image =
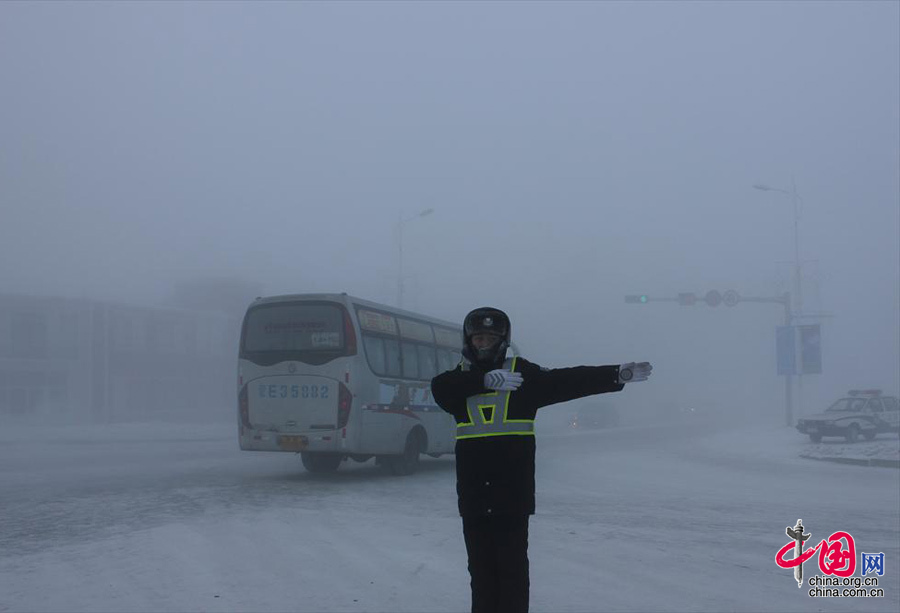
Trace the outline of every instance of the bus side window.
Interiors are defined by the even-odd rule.
[[[385,339],[384,342],[386,357],[386,374],[389,376],[397,377],[401,376],[400,346],[398,341],[393,339]]]
[[[418,353],[419,369],[420,378],[431,380],[437,373],[435,350],[434,346],[430,345],[418,345],[417,348]]]
[[[415,379],[419,377],[418,368],[418,358],[415,344],[405,342],[401,342],[402,354],[403,377],[408,378]]]
[[[438,364],[438,371],[443,372],[454,369],[456,364],[454,363],[452,354],[450,350],[442,348],[438,348],[437,352]]]
[[[363,338],[366,354],[370,368],[375,374],[380,375],[386,374],[386,366],[384,346],[384,340],[381,338],[364,334]]]

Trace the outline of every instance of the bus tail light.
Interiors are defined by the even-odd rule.
[[[239,392],[238,405],[239,403],[239,413],[242,426],[246,429],[250,429],[251,427],[249,416],[249,403],[248,390],[246,385],[244,385]]]
[[[338,423],[337,425],[338,429],[345,428],[349,420],[352,401],[352,395],[350,391],[343,383],[339,383]]]
[[[357,355],[357,341],[355,332],[351,318],[348,311],[344,309],[343,314],[346,352],[346,356]]]

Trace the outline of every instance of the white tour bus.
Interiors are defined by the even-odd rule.
[[[460,325],[341,294],[286,295],[256,299],[249,307],[243,321],[239,348],[238,401],[239,438],[241,450],[300,452],[305,468],[312,472],[335,471],[346,457],[363,462],[373,457],[396,474],[411,474],[417,469],[420,452],[434,457],[454,451],[456,421],[434,403],[429,383],[437,373],[454,368],[460,360],[462,330]]]

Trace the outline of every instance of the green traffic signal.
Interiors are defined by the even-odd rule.
[[[625,303],[638,303],[642,304],[646,303],[650,300],[647,295],[625,295]]]

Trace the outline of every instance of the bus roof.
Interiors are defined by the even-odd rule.
[[[343,293],[307,293],[305,294],[290,294],[260,297],[248,306],[248,309],[263,304],[270,304],[284,302],[311,301],[334,301],[345,305],[354,304],[388,312],[392,314],[417,319],[456,330],[461,330],[461,323],[455,323],[429,316],[419,312],[410,311],[392,306],[363,299]]]

